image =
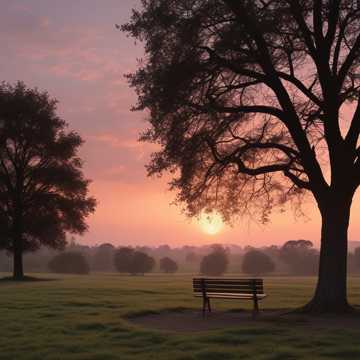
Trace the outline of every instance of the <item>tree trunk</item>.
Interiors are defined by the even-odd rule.
[[[351,311],[352,309],[347,300],[347,253],[348,231],[351,203],[351,197],[350,200],[330,201],[324,206],[319,206],[322,217],[321,242],[319,270],[318,282],[313,299],[302,309],[306,312],[319,313],[342,313]]]
[[[14,258],[13,256],[14,261],[13,268],[13,276],[14,280],[20,280],[24,279],[23,262],[23,239],[22,222],[21,215],[20,211],[15,217],[14,221],[13,230],[13,252]]]
[[[23,255],[22,244],[16,244],[14,247],[14,251],[13,256],[14,254],[13,272],[13,276],[14,280],[20,280],[24,279],[23,264]],[[20,239],[20,243],[22,242]]]

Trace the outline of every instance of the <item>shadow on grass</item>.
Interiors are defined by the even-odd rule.
[[[180,307],[172,307],[166,308],[159,310],[150,310],[152,309],[146,310],[130,311],[123,317],[126,319],[132,320],[133,319],[147,317],[145,316],[157,315],[159,316],[167,314],[167,315],[176,314],[180,314],[186,312],[194,312],[194,309],[185,307],[178,306]]]
[[[62,279],[56,278],[40,278],[28,276],[24,276],[23,278],[19,279],[14,278],[10,276],[8,277],[6,277],[0,278],[0,285],[3,284],[10,284],[25,283],[38,282],[42,282],[57,281]]]
[[[146,310],[130,313],[125,318],[130,322],[143,327],[155,330],[165,330],[179,332],[205,331],[219,328],[224,329],[234,327],[252,327],[250,328],[265,327],[268,332],[268,328],[274,331],[274,327],[284,328],[297,327],[304,329],[309,329],[314,327],[318,329],[339,329],[348,328],[352,329],[360,327],[360,309],[357,305],[357,311],[351,314],[337,315],[319,315],[299,314],[292,311],[294,309],[263,309],[254,319],[252,316],[252,311],[246,310],[216,311],[203,317],[200,311],[193,309],[165,309],[153,311],[154,310]]]

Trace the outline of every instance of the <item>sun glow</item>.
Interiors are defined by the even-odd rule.
[[[204,213],[200,216],[199,223],[199,224],[203,232],[210,235],[214,235],[220,232],[223,228],[224,224],[220,215],[216,213]]]

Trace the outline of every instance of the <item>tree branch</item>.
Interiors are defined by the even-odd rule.
[[[339,71],[337,81],[338,89],[340,90],[347,75],[349,70],[353,64],[354,60],[359,56],[360,50],[360,35],[358,35],[353,46],[347,56]]]
[[[358,141],[358,139],[360,132],[360,93],[358,96],[358,101],[357,106],[352,119],[350,127],[347,134],[346,133],[345,141],[351,149],[355,149]]]
[[[284,175],[290,179],[294,184],[300,188],[311,190],[311,186],[310,183],[301,179],[297,176],[295,174],[291,173],[290,169],[288,169],[284,171]]]
[[[305,96],[313,102],[320,107],[323,105],[322,101],[296,77],[288,74],[284,72],[278,71],[277,73],[279,77],[291,83],[297,87]]]
[[[296,21],[303,36],[305,43],[309,50],[309,52],[313,59],[315,59],[316,48],[315,47],[312,36],[313,34],[308,27],[304,18],[302,15],[302,12],[301,7],[298,0],[287,0],[292,11],[294,17]]]
[[[299,118],[287,91],[281,81],[275,69],[270,56],[266,42],[262,35],[258,30],[258,26],[252,22],[255,18],[246,13],[246,9],[242,6],[242,2],[235,0],[223,0],[224,2],[248,29],[248,33],[253,39],[257,46],[259,54],[258,62],[262,67],[264,72],[269,79],[268,83],[275,93],[279,102],[282,107],[286,117],[281,118],[288,129],[297,147],[302,154],[302,164],[306,167],[308,176],[311,182],[316,184],[317,192],[323,194],[327,188],[327,184],[325,180],[320,166],[316,158],[315,153],[311,148],[309,141],[301,126]],[[314,59],[316,59],[315,47],[312,41],[309,30],[301,13],[301,9],[298,0],[294,0],[289,3],[299,24],[300,28],[304,32],[305,41]]]

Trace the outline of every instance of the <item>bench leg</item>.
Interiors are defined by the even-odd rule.
[[[257,297],[254,297],[254,301],[253,299],[254,303],[253,316],[254,320],[255,319],[259,312],[258,300]]]
[[[211,313],[210,299],[211,298],[207,298],[207,302],[208,308],[209,313]]]
[[[210,300],[211,299],[207,297],[203,297],[203,306],[202,310],[203,316],[204,318],[206,314],[206,309],[208,309],[209,314],[211,311]]]

